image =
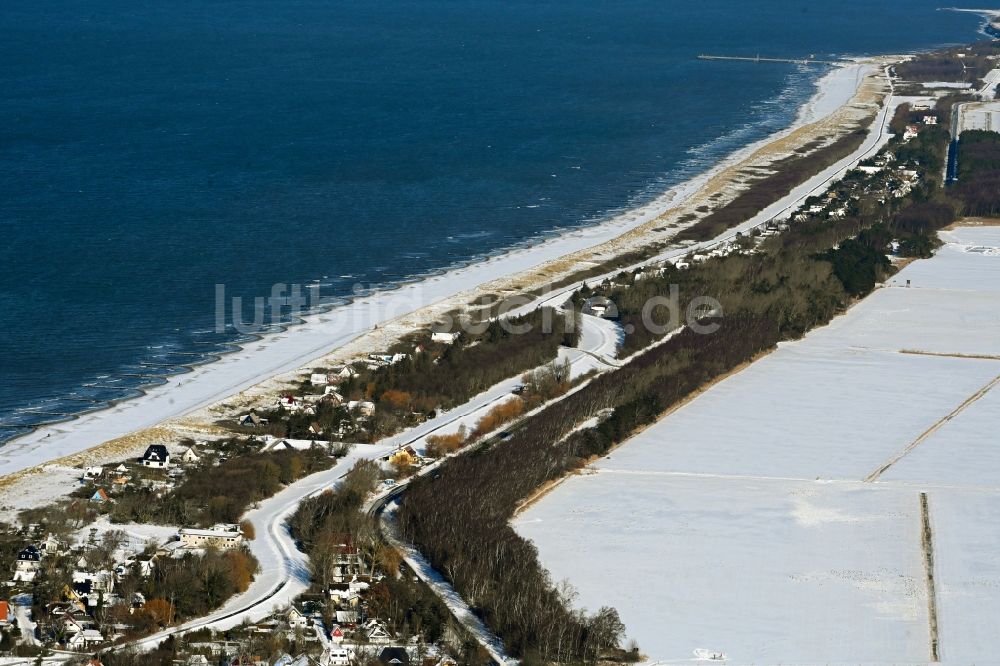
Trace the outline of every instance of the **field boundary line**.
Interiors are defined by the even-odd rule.
[[[901,451],[880,467],[864,478],[864,482],[870,483],[878,480],[880,476],[941,428],[979,400],[1000,383],[1000,375],[998,375],[985,386],[968,398],[955,409],[944,417],[935,423]]]
[[[930,657],[931,662],[940,662],[936,588],[934,566],[933,535],[929,515],[928,497],[926,492],[920,492],[921,520],[921,539],[927,589]]]

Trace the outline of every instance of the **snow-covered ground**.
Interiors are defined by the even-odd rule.
[[[569,479],[516,519],[517,530],[533,540],[556,581],[567,577],[579,590],[581,607],[615,606],[645,654],[656,660],[691,660],[698,649],[723,652],[735,663],[920,663],[930,659],[929,589],[921,539],[920,492],[926,492],[933,536],[940,654],[947,663],[983,663],[1000,621],[1000,566],[994,557],[1000,541],[1000,401],[1000,242],[1000,227],[980,227],[942,233],[948,243],[934,259],[912,263],[885,287],[827,326],[775,352],[719,384],[615,450],[580,476]]]
[[[996,650],[1000,615],[1000,559],[996,556],[1000,539],[1000,497],[995,488],[989,492],[952,490],[932,492],[931,519],[934,530],[941,660],[950,664],[988,664],[997,662]]]
[[[612,604],[644,653],[655,659],[691,658],[695,649],[722,651],[738,663],[822,663],[834,657],[843,662],[919,661],[926,656],[926,600],[921,553],[910,544],[919,544],[919,504],[916,494],[880,488],[757,479],[710,478],[624,473],[604,473],[570,478],[518,522],[518,531],[536,541],[543,559],[557,579],[568,578],[580,592],[579,604],[592,610]]]

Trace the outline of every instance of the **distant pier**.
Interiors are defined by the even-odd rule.
[[[810,58],[799,59],[779,58],[755,56],[736,56],[714,55],[702,54],[697,56],[698,59],[705,60],[740,61],[759,63],[781,63],[807,65],[813,64],[832,65],[842,65],[845,61],[840,61],[822,60]]]

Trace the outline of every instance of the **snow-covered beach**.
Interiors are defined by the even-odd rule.
[[[310,316],[301,324],[252,342],[216,362],[195,367],[138,397],[63,423],[43,427],[0,447],[0,475],[8,477],[50,461],[78,454],[106,442],[123,439],[126,448],[140,446],[145,439],[131,437],[171,419],[180,419],[246,391],[274,389],[317,360],[387,346],[396,336],[434,321],[437,317],[485,293],[514,293],[546,283],[566,272],[652,240],[666,238],[677,230],[652,230],[665,219],[677,218],[683,208],[704,201],[711,192],[733,191],[732,176],[749,157],[781,158],[790,148],[790,138],[804,143],[812,136],[808,131],[800,138],[795,134],[811,128],[826,135],[847,121],[836,114],[849,107],[873,103],[874,98],[858,101],[866,76],[875,76],[875,64],[856,62],[835,69],[820,79],[815,97],[803,107],[794,126],[735,153],[709,171],[677,187],[647,205],[595,226],[578,229],[529,247],[521,248],[392,290],[375,293],[320,314]]]

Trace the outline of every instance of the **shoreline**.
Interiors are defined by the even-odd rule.
[[[270,323],[263,331],[239,335],[237,339],[219,343],[218,349],[204,353],[196,360],[173,365],[155,381],[126,387],[127,395],[94,402],[93,407],[36,425],[18,425],[9,427],[22,432],[0,442],[0,461],[4,446],[30,436],[39,430],[54,429],[128,402],[139,400],[205,365],[216,363],[269,337],[293,332],[300,326],[340,308],[349,307],[373,293],[391,293],[429,280],[451,277],[472,265],[563,242],[588,231],[621,230],[622,235],[664,214],[698,191],[714,175],[778,138],[834,112],[845,100],[842,86],[847,83],[851,72],[857,72],[859,59],[845,58],[842,66],[836,66],[813,81],[815,90],[799,107],[790,124],[718,157],[704,169],[656,194],[638,193],[620,207],[612,208],[598,217],[572,225],[542,230],[525,239],[438,267],[434,267],[387,284],[379,284],[355,293],[326,297],[326,302],[314,305],[290,321]],[[693,148],[691,152],[697,152],[712,144],[714,140],[705,145]],[[855,76],[855,87],[859,85],[862,74]],[[585,249],[573,246],[569,252]],[[553,260],[551,255],[538,264]],[[64,399],[59,395],[51,400]],[[681,168],[682,161],[673,168]],[[185,349],[181,354],[192,353]]]
[[[712,193],[739,191],[741,184],[730,176],[752,157],[770,147],[778,153],[789,148],[779,145],[803,128],[815,125],[859,103],[863,85],[871,76],[879,59],[858,59],[825,73],[816,82],[816,92],[800,109],[792,125],[732,152],[706,171],[674,187],[640,207],[629,210],[601,223],[579,227],[525,247],[517,247],[420,280],[359,297],[350,303],[304,317],[302,322],[249,342],[211,362],[200,363],[137,396],[56,424],[43,426],[6,442],[0,449],[0,472],[5,486],[41,464],[78,464],[97,447],[107,446],[110,455],[165,437],[176,425],[205,433],[219,410],[231,410],[235,399],[241,409],[258,395],[271,394],[311,364],[330,362],[332,357],[352,357],[362,343],[372,349],[465,303],[486,290],[513,293],[528,288],[531,277],[550,279],[606,255],[612,256],[630,243],[652,241],[650,227],[679,216],[685,206],[692,207]],[[662,238],[668,238],[684,227],[675,222]]]

